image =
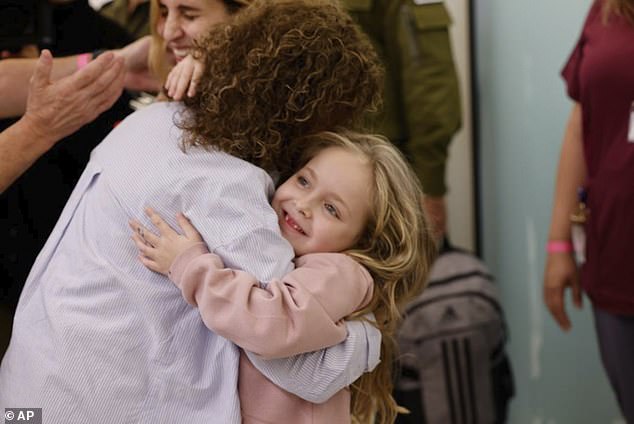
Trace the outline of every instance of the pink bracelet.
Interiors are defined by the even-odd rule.
[[[85,53],[77,56],[77,69],[79,70],[85,67],[90,61],[92,57],[92,53]]]
[[[573,246],[570,240],[552,240],[547,242],[546,247],[546,253],[571,253],[573,250]]]

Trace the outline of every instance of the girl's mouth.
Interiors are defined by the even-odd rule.
[[[284,219],[287,225],[293,229],[303,235],[307,235],[306,234],[302,228],[297,224],[289,214],[284,211]]]

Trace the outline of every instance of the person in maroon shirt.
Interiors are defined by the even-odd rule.
[[[571,288],[574,305],[581,307],[581,287],[590,299],[593,309],[602,361],[627,422],[634,423],[634,130],[634,9],[634,0],[596,0],[590,10],[578,42],[562,72],[569,95],[574,102],[563,141],[558,168],[544,279],[544,300],[555,320],[564,331],[571,327],[564,305],[564,291]],[[585,259],[578,269],[572,253],[571,232],[571,215],[577,213],[579,206],[578,191],[581,186],[588,212],[583,226],[586,238]]]

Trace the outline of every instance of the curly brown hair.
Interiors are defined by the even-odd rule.
[[[240,11],[228,22],[217,25],[195,46],[194,55],[206,64],[195,96],[185,100],[188,110],[177,124],[185,130],[184,146],[213,147],[250,162],[266,170],[288,170],[294,140],[304,135],[341,126],[358,127],[367,112],[375,111],[380,103],[384,72],[379,59],[369,40],[335,0],[257,0]]]

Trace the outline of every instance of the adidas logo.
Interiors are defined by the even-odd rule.
[[[460,318],[459,317],[453,306],[450,305],[446,307],[440,320],[441,323],[449,322],[458,320]]]

